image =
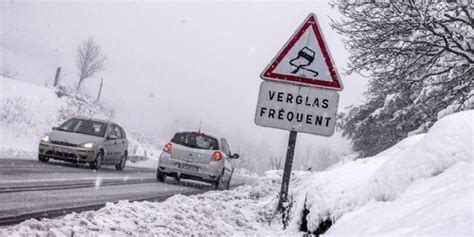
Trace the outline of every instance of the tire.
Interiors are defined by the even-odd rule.
[[[125,150],[125,152],[121,159],[120,163],[119,163],[115,165],[116,169],[117,170],[122,171],[124,169],[127,159],[127,153]]]
[[[97,155],[95,161],[91,162],[90,161],[90,166],[91,168],[97,170],[101,168],[99,167],[101,167],[104,155],[103,151],[100,151]]]
[[[49,157],[46,157],[42,155],[38,155],[38,159],[40,162],[44,162],[45,163],[49,161]]]
[[[167,175],[157,170],[157,180],[160,182],[165,182],[166,176]]]

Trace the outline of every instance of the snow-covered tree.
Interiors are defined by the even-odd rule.
[[[343,14],[342,20],[333,20],[331,25],[336,31],[344,36],[344,42],[350,54],[347,73],[359,73],[370,78],[365,103],[351,108],[343,114],[341,126],[344,135],[352,140],[354,150],[365,156],[372,155],[394,144],[411,133],[426,131],[436,120],[448,114],[463,110],[474,108],[473,84],[474,68],[474,12],[473,5],[467,2],[411,1],[372,3],[339,1],[331,3]]]

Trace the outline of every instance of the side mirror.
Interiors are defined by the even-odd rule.
[[[57,127],[52,127],[52,130],[57,130],[59,128]]]
[[[230,157],[233,159],[238,159],[240,157],[239,154],[235,153]]]
[[[117,136],[112,134],[113,135],[110,135],[106,138],[109,140],[116,140],[117,138]]]

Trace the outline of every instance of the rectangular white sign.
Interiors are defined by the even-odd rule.
[[[301,132],[327,136],[331,136],[334,132],[336,121],[336,116],[339,98],[339,94],[336,92],[312,87],[308,87],[279,82],[267,81],[263,81],[260,86],[259,96],[255,118],[255,122],[258,126],[277,128],[285,130]]]

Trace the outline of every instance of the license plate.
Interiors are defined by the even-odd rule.
[[[185,169],[193,171],[198,171],[198,168],[200,168],[196,166],[183,163],[177,163],[177,167],[181,169]]]

